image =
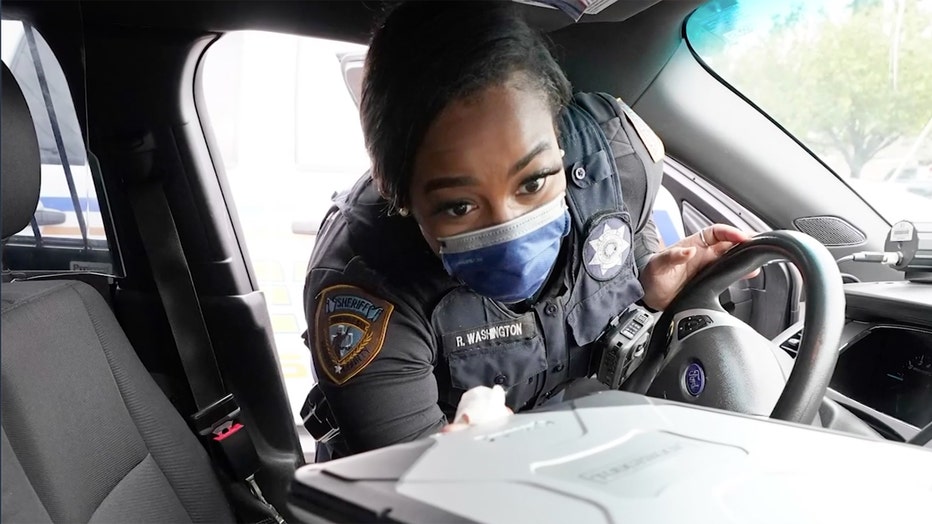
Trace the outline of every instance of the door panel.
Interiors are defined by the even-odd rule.
[[[795,321],[798,307],[798,292],[801,282],[795,269],[784,263],[773,263],[765,266],[759,275],[751,279],[738,281],[722,294],[721,301],[724,308],[736,317],[747,323],[764,336],[770,338],[774,337]],[[691,235],[715,223],[723,223],[754,233],[769,231],[770,227],[739,204],[674,160],[667,158],[663,187],[672,194],[679,208],[685,235]]]

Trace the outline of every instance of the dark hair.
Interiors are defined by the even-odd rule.
[[[546,96],[555,118],[572,96],[570,84],[552,56],[542,36],[527,25],[510,2],[407,2],[392,10],[375,32],[367,55],[360,107],[362,127],[372,164],[372,176],[380,192],[395,209],[407,205],[413,158],[430,124],[449,103],[506,81],[516,72],[524,73],[523,80]]]

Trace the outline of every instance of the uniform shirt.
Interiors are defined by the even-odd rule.
[[[336,208],[322,224],[309,265],[305,289],[305,303],[309,329],[307,337],[317,378],[351,453],[416,439],[435,432],[450,420],[464,391],[477,385],[502,385],[507,391],[506,402],[515,412],[542,405],[570,381],[594,373],[593,344],[610,319],[642,296],[634,260],[645,261],[656,249],[659,236],[649,217],[654,193],[641,179],[660,176],[660,163],[653,160],[632,121],[618,118],[616,133],[610,136],[574,104],[573,120],[565,117],[560,139],[566,151],[568,198],[574,226],[563,242],[555,269],[535,301],[508,307],[476,294],[446,273],[439,258],[431,251],[414,219],[391,214],[367,175],[338,199]],[[630,216],[621,198],[623,186],[628,195],[644,198],[646,220]],[[613,241],[624,250],[616,256],[600,257],[601,247]],[[584,108],[600,102],[576,97]]]

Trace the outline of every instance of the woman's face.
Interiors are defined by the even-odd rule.
[[[410,192],[411,211],[434,252],[440,252],[437,239],[504,223],[551,201],[564,192],[566,183],[552,116],[545,96],[537,89],[524,87],[525,83],[514,79],[504,84],[488,88],[470,97],[450,103],[431,124],[415,157]]]

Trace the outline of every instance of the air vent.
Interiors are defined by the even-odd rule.
[[[794,220],[796,229],[813,237],[827,247],[846,247],[862,245],[867,241],[866,235],[854,226],[842,218],[830,216],[815,216],[813,217],[801,217]]]
[[[797,355],[803,331],[801,330],[787,339],[779,345],[785,351],[791,356],[795,358]]]

